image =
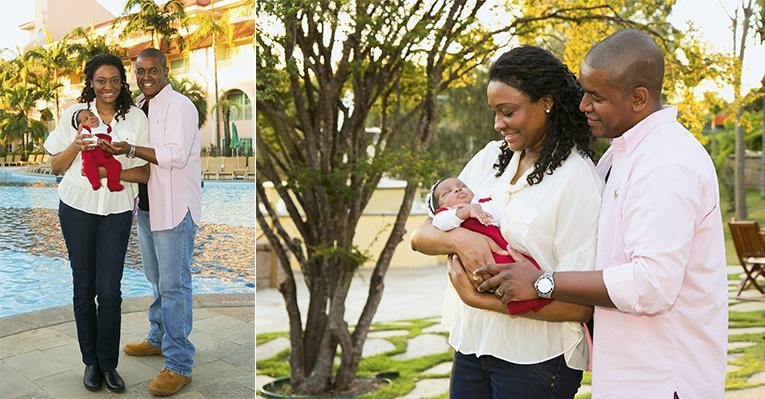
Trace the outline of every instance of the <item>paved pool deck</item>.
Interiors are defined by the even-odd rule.
[[[162,356],[130,357],[120,351],[118,370],[126,383],[126,392],[118,394],[111,393],[104,387],[99,392],[88,392],[82,385],[83,365],[79,351],[71,306],[53,308],[0,318],[0,398],[80,399],[85,398],[153,398],[147,388],[149,381],[163,368]],[[190,339],[196,347],[193,381],[172,398],[187,399],[212,398],[253,398],[255,394],[255,293],[247,294],[203,294],[194,296],[194,323]],[[146,313],[151,297],[125,298],[122,305],[122,331],[120,345],[145,338],[148,326]]]

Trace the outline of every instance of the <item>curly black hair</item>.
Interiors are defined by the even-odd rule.
[[[96,70],[103,65],[111,65],[119,70],[121,81],[121,88],[115,104],[116,108],[115,120],[121,118],[124,120],[132,105],[133,101],[126,77],[126,71],[121,59],[117,56],[105,53],[101,53],[94,56],[87,62],[84,70],[86,78],[85,85],[77,102],[83,103],[87,103],[88,108],[95,97],[95,92],[92,85],[93,77]]]
[[[534,103],[544,97],[553,98],[553,105],[549,114],[546,133],[539,159],[535,161],[533,171],[526,177],[529,185],[541,182],[545,174],[551,174],[570,154],[571,149],[575,146],[581,154],[592,159],[594,155],[593,144],[595,139],[591,134],[585,115],[579,110],[579,104],[583,96],[584,92],[573,73],[549,51],[538,47],[528,45],[515,48],[501,55],[489,68],[488,81],[498,81],[513,87],[527,95]],[[513,153],[509,148],[507,142],[503,142],[498,160],[493,166],[497,170],[496,177],[502,174],[512,158]]]

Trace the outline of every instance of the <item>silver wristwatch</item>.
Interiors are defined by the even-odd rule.
[[[136,149],[136,146],[131,144],[128,152],[126,155],[127,158],[134,158]]]
[[[552,295],[555,285],[553,276],[555,272],[545,272],[535,281],[534,285],[537,295],[541,298],[551,299]]]

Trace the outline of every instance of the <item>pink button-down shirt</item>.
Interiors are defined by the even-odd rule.
[[[168,84],[149,101],[149,136],[150,146],[154,148],[158,165],[151,164],[151,173],[148,183],[148,192],[150,207],[150,225],[152,231],[168,230],[178,226],[189,211],[194,223],[199,227],[201,219],[201,181],[200,140],[198,128],[198,113],[191,100],[175,91]],[[137,99],[136,104],[141,107],[145,99],[141,94]]]
[[[611,142],[611,146],[599,163],[598,170],[603,176],[612,168],[604,189],[599,223],[596,268],[603,270],[603,278],[611,299],[618,309],[594,308],[593,399],[608,398],[670,399],[676,390],[680,398],[723,398],[726,369],[727,333],[727,282],[722,223],[716,174],[711,159],[703,147],[676,119],[677,108],[666,107],[651,115]]]

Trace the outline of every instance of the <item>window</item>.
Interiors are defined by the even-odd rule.
[[[249,97],[245,93],[240,90],[235,90],[226,95],[227,101],[233,104],[231,108],[231,121],[242,120],[251,120],[253,117],[253,109]]]
[[[190,64],[188,58],[183,58],[181,59],[170,60],[170,65],[171,73],[188,73]]]

